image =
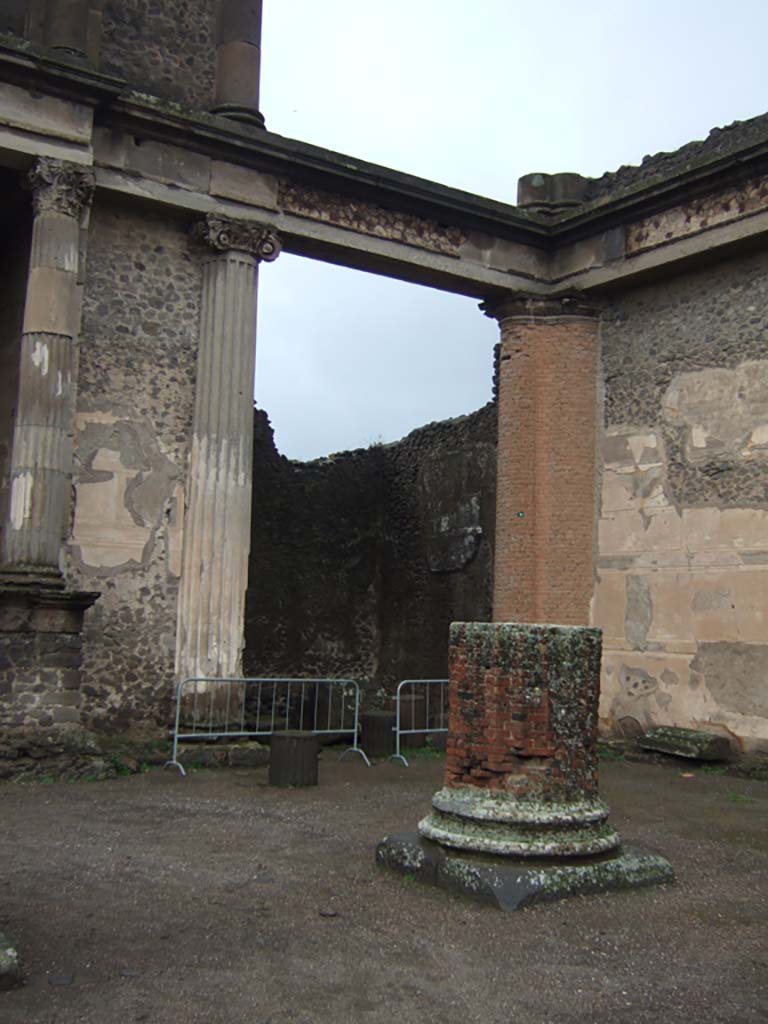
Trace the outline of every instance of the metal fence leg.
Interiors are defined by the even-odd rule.
[[[163,767],[175,766],[180,772],[183,778],[187,775],[183,766],[179,762],[177,758],[178,750],[178,740],[180,720],[180,713],[182,689],[186,680],[182,680],[178,685],[177,690],[176,710],[172,754],[172,759],[164,763]]]

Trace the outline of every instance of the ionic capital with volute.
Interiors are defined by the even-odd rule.
[[[216,252],[239,251],[248,253],[261,262],[273,262],[282,251],[282,244],[278,235],[272,227],[252,221],[235,219],[215,214],[208,214],[204,220],[196,224],[193,229],[193,237],[206,244]]]

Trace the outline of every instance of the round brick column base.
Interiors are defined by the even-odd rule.
[[[562,803],[548,801],[522,800],[504,792],[482,790],[472,787],[446,787],[433,796],[433,811],[419,823],[418,830],[423,837],[452,848],[490,854],[529,857],[580,857],[603,853],[616,849],[620,842],[618,833],[607,823],[608,807],[599,799]]]

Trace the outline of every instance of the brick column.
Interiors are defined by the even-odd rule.
[[[597,796],[597,718],[602,634],[597,629],[503,623],[455,623],[451,625],[449,730],[444,787],[433,797],[433,812],[418,825],[422,836],[456,848],[518,856],[581,856],[605,852],[618,846],[619,836],[607,823],[608,808]]]
[[[493,610],[493,620],[584,625],[589,623],[589,607],[593,589],[596,518],[596,451],[598,416],[598,376],[599,334],[597,314],[575,299],[548,300],[528,297],[516,297],[482,307],[501,324],[501,345],[499,380],[498,460]]]
[[[41,157],[30,172],[29,183],[33,191],[34,222],[21,345],[18,395],[13,442],[9,520],[4,531],[4,559],[7,569],[59,577],[59,553],[70,515],[74,402],[77,371],[76,341],[79,331],[81,297],[78,275],[82,216],[91,201],[94,175],[80,166]]]
[[[178,678],[231,676],[240,673],[243,642],[244,601],[247,586],[252,476],[253,407],[258,262],[276,260],[281,246],[274,232],[257,224],[210,216],[196,230],[196,236],[210,247],[212,254],[204,266],[195,407],[184,535],[182,580],[179,597],[176,664]]]

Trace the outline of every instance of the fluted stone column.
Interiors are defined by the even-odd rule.
[[[234,120],[264,128],[264,119],[259,109],[262,6],[261,0],[219,0],[217,20],[217,39],[215,89],[213,112]]]
[[[255,321],[258,263],[277,259],[281,245],[273,232],[256,224],[209,216],[195,234],[213,250],[204,267],[195,409],[184,538],[183,569],[179,603],[177,637],[177,673],[179,678],[236,675],[241,670],[244,606],[248,567],[252,473],[253,389],[255,354]]]
[[[33,192],[34,224],[21,344],[18,398],[13,443],[9,512],[4,535],[4,560],[6,567],[46,577],[59,575],[59,556],[69,517],[71,490],[73,427],[77,361],[76,342],[79,331],[81,290],[77,280],[79,255],[81,217],[93,194],[93,174],[82,167],[43,157],[33,167],[28,180]]]

